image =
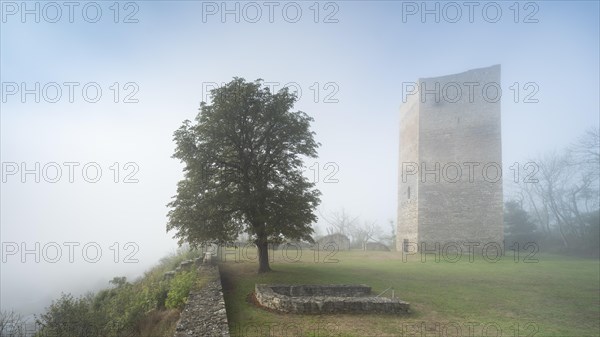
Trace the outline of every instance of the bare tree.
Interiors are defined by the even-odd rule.
[[[544,199],[539,198],[540,193],[539,185],[527,183],[523,183],[519,186],[521,186],[523,198],[522,200],[524,200],[523,205],[527,204],[529,209],[533,210],[533,215],[545,235],[551,235],[550,220],[551,218],[547,203]]]
[[[0,311],[0,336],[22,337],[26,336],[26,322],[21,315],[12,311]]]
[[[539,180],[540,186],[540,196],[548,206],[556,221],[563,244],[565,248],[569,248],[569,243],[566,235],[567,227],[572,227],[568,217],[565,213],[564,202],[564,195],[566,194],[567,176],[567,160],[555,153],[545,157],[543,160],[538,161],[541,175]]]
[[[589,165],[590,169],[596,173],[596,176],[600,175],[600,129],[596,128],[591,128],[586,131],[584,135],[579,138],[575,143],[571,145],[570,149],[573,154],[580,159],[579,162]]]
[[[342,208],[341,211],[336,212],[332,212],[331,211],[329,215],[325,215],[319,212],[322,218],[326,221],[329,226],[327,228],[327,233],[330,234],[339,233],[347,236],[351,235],[351,231],[352,227],[358,219],[358,216],[353,216],[346,212],[344,208]]]
[[[352,227],[351,231],[353,235],[354,241],[359,244],[363,250],[366,250],[367,243],[372,240],[381,233],[381,230],[375,221],[371,222],[367,222],[365,221],[362,226],[358,225]]]
[[[589,130],[565,151],[561,153],[551,153],[535,161],[537,169],[536,180],[521,184],[521,200],[525,202],[546,235],[552,235],[552,227],[556,228],[564,248],[569,248],[573,245],[571,241],[576,241],[576,246],[587,240],[597,224],[589,223],[593,217],[586,216],[594,212],[598,212],[600,205],[599,179],[600,175],[600,132],[596,129]]]
[[[600,208],[600,193],[599,189],[600,171],[600,129],[590,129],[573,144],[568,149],[570,165],[576,173],[576,177],[578,181],[572,189],[572,198],[579,199],[580,202],[576,202],[572,204],[574,212],[579,216],[580,212],[579,207],[583,207],[586,212]]]

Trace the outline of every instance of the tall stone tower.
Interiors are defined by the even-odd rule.
[[[433,251],[438,243],[441,250],[447,244],[467,244],[476,249],[490,243],[503,245],[503,194],[502,190],[501,113],[500,64],[486,68],[476,69],[457,74],[433,78],[420,79],[417,83],[405,84],[403,102],[400,111],[400,151],[397,235],[397,249],[407,251],[421,250]]]

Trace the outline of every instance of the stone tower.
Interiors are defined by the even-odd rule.
[[[404,83],[404,97],[400,112],[400,151],[397,236],[397,249],[406,251],[422,250],[426,251],[441,250],[445,246],[468,243],[460,248],[464,251],[469,246],[479,249],[490,243],[503,245],[503,202],[502,181],[500,64],[486,68],[476,69],[457,74],[433,78],[420,79],[417,83]]]

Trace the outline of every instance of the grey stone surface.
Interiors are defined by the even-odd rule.
[[[174,271],[168,271],[163,274],[164,279],[168,279],[173,278],[176,274],[176,272]]]
[[[205,265],[199,268],[199,272],[202,277],[210,277],[209,281],[201,289],[190,292],[186,305],[176,326],[176,332],[174,337],[188,337],[192,336],[196,337],[213,336],[230,337],[227,318],[220,276],[217,266],[211,266]]]
[[[495,101],[495,88],[500,86],[500,65],[472,70],[457,74],[419,80],[416,94],[410,95],[400,110],[400,156],[398,197],[397,250],[402,250],[406,241],[424,250],[441,250],[447,243],[458,243],[475,242],[482,246],[489,243],[503,243],[503,203],[502,178],[495,182],[495,167],[502,165],[501,139],[501,109],[500,100]],[[418,174],[410,174],[410,162],[418,165]],[[462,89],[460,98],[456,95],[458,86]],[[456,180],[458,173],[456,165],[460,167],[460,179]],[[487,174],[484,178],[484,168],[487,164]]]
[[[284,285],[275,284],[271,285],[258,285],[259,288],[265,287],[269,288],[278,294],[295,297],[302,296],[341,296],[345,297],[356,296],[368,296],[371,292],[371,287],[364,285]]]
[[[190,270],[193,265],[194,261],[192,260],[185,260],[181,262],[179,266],[180,266],[181,270]]]
[[[409,303],[393,298],[369,296],[371,292],[371,287],[364,285],[279,285],[255,284],[255,296],[258,303],[267,308],[286,313],[309,314],[344,313],[377,313],[404,314],[409,312]]]
[[[202,263],[205,264],[212,264],[213,256],[211,252],[205,252],[204,255]]]

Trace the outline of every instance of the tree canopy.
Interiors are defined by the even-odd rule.
[[[537,236],[536,230],[536,226],[530,219],[528,214],[517,201],[512,200],[505,202],[504,219],[504,226],[505,238],[509,246],[517,243],[520,247],[524,247],[529,242],[534,242]]]
[[[520,200],[524,208],[529,211],[535,223],[539,224],[539,235],[543,238],[547,246],[561,247],[562,251],[572,253],[596,256],[600,253],[600,223],[599,219],[600,211],[600,129],[594,127],[589,129],[575,142],[561,151],[554,151],[530,160],[528,174],[519,184],[519,191],[516,197]]]
[[[174,230],[180,244],[187,242],[193,247],[210,243],[221,244],[231,242],[242,232],[248,233],[257,246],[259,255],[259,273],[270,270],[268,258],[268,244],[279,242],[285,239],[311,241],[312,224],[317,218],[314,212],[320,201],[320,193],[302,173],[303,157],[317,157],[317,149],[320,144],[314,140],[314,132],[310,131],[310,123],[314,120],[304,112],[291,110],[298,97],[285,88],[273,94],[261,81],[247,82],[242,78],[234,78],[230,83],[211,91],[211,103],[202,102],[195,122],[186,120],[174,134],[176,149],[173,157],[179,159],[184,165],[184,178],[178,183],[177,193],[169,205],[167,230]]]

